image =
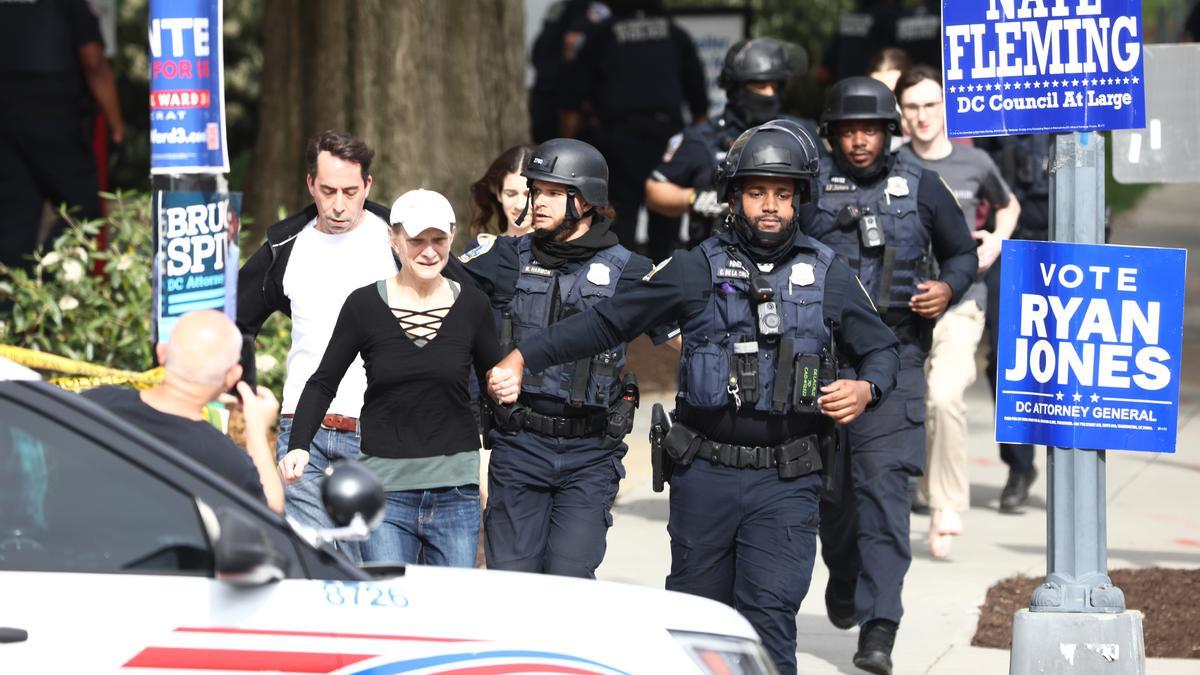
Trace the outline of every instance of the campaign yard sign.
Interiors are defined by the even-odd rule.
[[[944,0],[942,27],[943,77],[948,134],[953,137],[1144,128],[1145,120],[1141,0]]]
[[[1175,452],[1186,260],[1186,250],[1030,241],[1004,241],[1002,259],[996,411],[996,442],[1027,443],[1072,448]]]
[[[154,261],[153,316],[154,342],[167,342],[171,330],[180,317],[190,311],[209,309],[223,311],[232,319],[236,319],[236,298],[239,255],[238,241],[241,193],[227,193],[155,191],[153,201],[153,213],[156,255]]]
[[[225,123],[222,45],[222,0],[151,0],[149,8],[151,174],[224,173],[229,171]]]

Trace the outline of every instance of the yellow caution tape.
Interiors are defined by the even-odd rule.
[[[162,381],[164,370],[160,367],[142,372],[138,372],[112,368],[25,348],[4,345],[0,345],[0,356],[7,359],[30,368],[52,371],[81,377],[52,378],[49,382],[68,390],[77,391],[103,385],[131,384],[140,389],[148,388]]]

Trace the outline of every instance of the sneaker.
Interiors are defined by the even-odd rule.
[[[1023,508],[1029,497],[1029,491],[1038,474],[1036,468],[1032,468],[1027,472],[1010,470],[1008,478],[1000,496],[999,511],[1003,513],[1014,514],[1023,513]]]
[[[893,622],[882,619],[878,619],[869,622],[863,626],[858,642],[858,649],[853,658],[853,664],[858,668],[876,675],[891,675],[893,667],[891,657],[898,625]]]
[[[856,585],[856,580],[840,580],[830,577],[825,592],[825,601],[828,617],[833,626],[842,630],[847,630],[854,627],[857,623],[854,600]]]

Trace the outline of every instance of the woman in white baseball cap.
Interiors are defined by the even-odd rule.
[[[474,566],[480,525],[479,440],[472,414],[467,384],[472,366],[481,378],[502,357],[488,298],[475,287],[465,286],[443,276],[455,227],[454,211],[443,195],[420,188],[401,195],[391,208],[392,242],[401,264],[398,274],[354,291],[347,299],[318,370],[308,382],[298,405],[292,432],[293,444],[303,448],[308,433],[314,433],[345,371],[356,355],[362,355],[368,376],[361,419],[361,461],[382,479],[387,496],[383,521],[362,548],[364,562],[411,563],[467,567]]]

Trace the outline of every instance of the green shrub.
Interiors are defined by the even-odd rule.
[[[155,365],[151,339],[151,315],[153,244],[149,194],[120,192],[104,195],[110,215],[100,220],[79,222],[67,216],[69,227],[46,248],[34,255],[36,264],[32,272],[0,266],[0,303],[12,305],[12,315],[6,320],[0,319],[0,341],[6,344],[33,349],[109,367],[135,371],[147,370]],[[286,355],[290,340],[290,320],[277,314],[264,327],[259,337],[257,367],[260,382],[281,394]],[[107,227],[107,250],[99,251],[97,235]],[[93,274],[97,262],[104,262],[104,275]]]

